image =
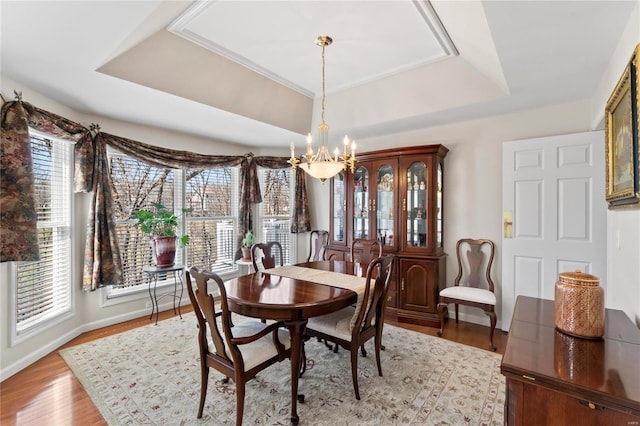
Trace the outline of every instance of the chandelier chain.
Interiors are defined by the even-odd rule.
[[[322,123],[325,123],[325,51],[326,43],[322,43],[322,92],[321,113],[321,117]]]

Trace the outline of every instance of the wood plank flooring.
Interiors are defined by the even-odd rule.
[[[106,425],[105,421],[79,382],[56,350],[22,371],[0,383],[0,424],[4,426],[21,425]],[[462,322],[457,324],[452,320],[448,320],[444,330],[444,338],[464,344],[488,350],[488,327]],[[148,324],[149,320],[147,316],[85,333],[59,348],[60,349],[104,337]],[[393,321],[386,321],[390,324],[431,335],[436,335],[437,329],[428,327],[397,323]],[[496,329],[494,340],[498,353],[503,355],[506,342],[506,333]],[[165,319],[174,315],[172,309],[161,313],[159,319]],[[191,306],[183,306],[183,312],[190,311]]]

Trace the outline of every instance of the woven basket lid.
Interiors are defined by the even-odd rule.
[[[600,281],[601,280],[597,277],[588,273],[584,273],[579,270],[573,272],[563,272],[559,274],[559,281],[563,283],[572,285],[593,286],[598,286]]]

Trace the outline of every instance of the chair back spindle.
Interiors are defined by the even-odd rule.
[[[329,232],[325,230],[312,230],[310,234],[310,238],[309,253],[306,262],[323,260],[324,256],[324,252],[325,248],[329,241]]]
[[[377,240],[355,239],[352,243],[350,252],[351,260],[352,262],[356,262],[368,265],[376,258],[382,256],[383,248],[381,242]]]
[[[264,243],[257,243],[252,246],[251,251],[251,255],[254,271],[261,271],[279,266],[283,266],[284,262],[283,249],[280,243],[275,241]]]

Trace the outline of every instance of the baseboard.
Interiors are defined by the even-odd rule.
[[[128,312],[124,314],[84,324],[58,337],[46,345],[31,353],[23,357],[18,361],[0,370],[0,383],[22,370],[28,367],[50,353],[55,351],[63,345],[84,333],[119,323],[149,315],[149,309],[141,309],[134,311]],[[168,310],[173,308],[172,302],[168,302],[160,305],[160,311]],[[182,302],[181,305],[186,305],[191,302]]]
[[[481,314],[479,315],[460,312],[459,320],[471,323],[482,325],[488,327],[490,326],[490,322],[488,316]],[[449,310],[449,321],[455,321],[454,316],[455,318],[455,312],[452,306]],[[496,325],[496,329],[502,330],[502,325],[500,320],[498,318]],[[480,309],[478,312],[482,312]]]

